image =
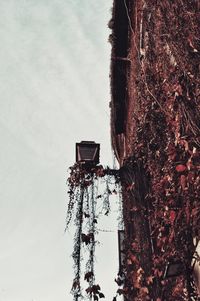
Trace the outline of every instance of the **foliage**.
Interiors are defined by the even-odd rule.
[[[199,1],[170,1],[138,0],[133,2],[125,0],[121,2],[127,10],[127,16],[129,44],[127,57],[132,63],[122,70],[118,61],[112,61],[111,87],[113,99],[111,103],[113,142],[115,153],[119,155],[121,162],[127,157],[123,164],[124,171],[122,180],[124,207],[124,217],[126,232],[126,257],[124,270],[126,275],[125,284],[121,292],[129,299],[137,301],[144,300],[198,300],[197,294],[192,275],[191,264],[193,256],[197,257],[193,238],[200,241],[200,144],[199,61],[200,55],[199,32]],[[186,268],[181,276],[164,280],[164,273],[167,262],[177,259],[181,259]],[[119,39],[118,27],[121,22],[120,16],[114,15],[117,19],[112,18],[115,40],[113,50],[115,54]],[[121,120],[126,126],[123,132],[125,138],[125,146],[119,143],[119,137],[116,125],[116,120]],[[119,107],[123,107],[125,102],[127,107],[122,117]],[[117,86],[120,81],[121,93],[116,97]]]
[[[89,299],[98,301],[99,299],[104,298],[104,296],[99,285],[95,283],[95,270],[94,266],[95,250],[97,242],[96,237],[98,233],[98,229],[97,227],[98,221],[102,214],[108,215],[110,211],[110,203],[109,199],[110,195],[117,193],[119,179],[117,173],[113,173],[109,168],[104,169],[102,166],[89,167],[89,168],[79,164],[76,164],[70,168],[70,175],[68,179],[69,192],[68,190],[69,198],[66,222],[66,231],[73,220],[76,227],[76,231],[74,241],[74,250],[72,255],[74,262],[74,273],[75,275],[72,286],[72,292],[75,301],[80,300],[83,296],[82,287],[81,283],[83,278],[88,286],[85,291]],[[83,271],[81,263],[83,258],[87,260],[85,270]],[[99,183],[99,179],[101,179],[101,183]],[[84,273],[82,278],[82,272]]]

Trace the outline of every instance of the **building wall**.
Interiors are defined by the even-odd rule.
[[[122,178],[125,226],[127,238],[127,256],[126,260],[127,282],[125,286],[125,293],[130,300],[151,300],[147,298],[166,300],[189,300],[191,294],[195,294],[189,268],[195,248],[192,237],[200,238],[200,230],[198,216],[200,212],[199,198],[200,188],[199,168],[200,158],[199,154],[200,146],[199,67],[200,46],[199,41],[199,2],[195,0],[184,2],[180,0],[173,2],[169,0],[163,1],[115,0],[113,8],[113,16],[110,24],[112,28],[111,81],[111,130],[113,148],[122,168]],[[180,258],[186,267],[186,271],[179,277],[171,279],[163,279],[166,263]]]

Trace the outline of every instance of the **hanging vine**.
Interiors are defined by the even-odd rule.
[[[77,301],[80,299],[78,298],[82,296],[81,291],[80,281],[81,275],[80,276],[81,270],[81,244],[82,234],[83,208],[84,192],[84,188],[82,187],[80,187],[81,191],[80,193],[80,197],[78,200],[77,211],[76,216],[77,224],[77,228],[74,240],[74,250],[72,256],[74,261],[75,279],[74,277],[72,288],[74,296],[74,300]]]
[[[87,288],[85,289],[87,296],[90,300],[98,301],[99,299],[105,297],[101,290],[99,284],[96,284],[95,273],[95,250],[97,242],[96,237],[98,233],[97,227],[98,219],[103,214],[108,215],[110,211],[110,204],[109,197],[113,194],[117,194],[116,186],[119,181],[119,175],[115,172],[114,174],[109,168],[105,169],[101,166],[96,166],[88,169],[81,165],[76,164],[70,168],[70,175],[68,179],[69,192],[68,190],[69,198],[66,220],[66,231],[73,220],[76,227],[76,231],[74,239],[74,250],[72,255],[74,262],[74,278],[71,291],[74,297],[74,301],[77,301],[83,298],[82,280],[85,280],[87,284]],[[85,271],[82,270],[82,266],[83,252],[86,262]],[[99,185],[99,178],[103,179]]]

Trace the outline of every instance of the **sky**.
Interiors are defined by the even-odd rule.
[[[101,164],[113,166],[113,157],[110,144],[110,119],[109,114],[110,88],[109,78],[110,56],[110,46],[107,41],[110,33],[107,24],[111,16],[112,0],[1,0],[0,5],[0,38],[1,42],[0,53],[0,145],[1,149],[0,156],[0,235],[1,239],[0,256],[0,301],[71,301],[70,289],[73,277],[72,265],[73,229],[64,234],[67,203],[67,190],[66,181],[68,174],[68,168],[75,162],[75,143],[84,140],[93,140],[101,144]],[[106,300],[111,300],[117,289],[114,281],[117,271],[117,235],[113,216],[101,226],[113,232],[100,233],[101,244],[98,251],[97,267],[99,281],[106,296]]]

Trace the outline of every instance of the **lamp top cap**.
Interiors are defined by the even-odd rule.
[[[93,141],[82,141],[79,143],[86,144],[97,144]]]

